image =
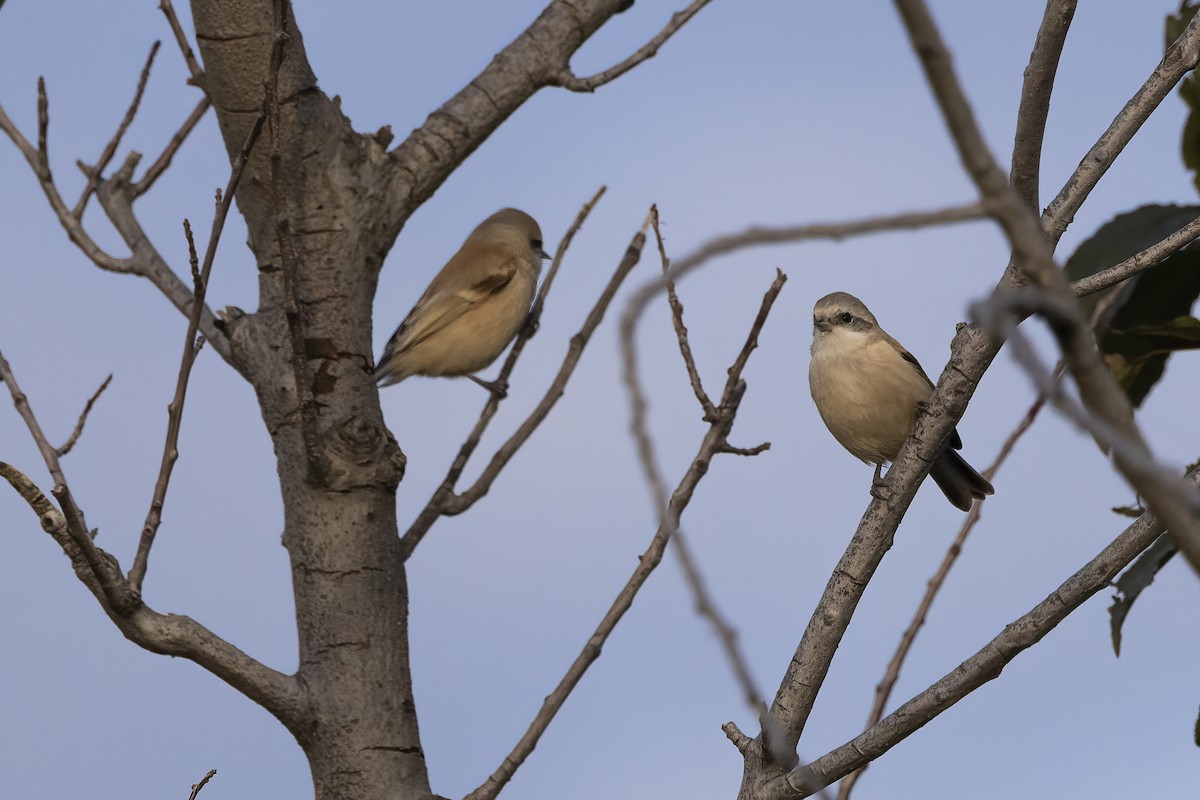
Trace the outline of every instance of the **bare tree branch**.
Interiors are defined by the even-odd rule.
[[[475,424],[450,465],[450,470],[404,535],[401,544],[406,559],[411,555],[433,524],[446,513],[446,505],[456,498],[454,488],[484,435],[503,398],[489,391],[487,401]],[[542,310],[559,269],[576,234],[607,190],[607,186],[601,186],[591,199],[586,202],[559,242],[548,270],[529,309],[529,316],[512,345],[495,383],[506,386],[526,344],[538,328]]]
[[[136,198],[147,192],[170,165],[175,155],[183,143],[211,106],[211,100],[206,96],[201,99],[177,132],[173,136],[157,159],[150,166],[140,180],[133,183],[132,188],[132,196]]]
[[[0,106],[0,128],[14,143],[32,169],[47,199],[71,241],[99,268],[113,272],[138,274],[132,259],[119,259],[110,255],[99,247],[86,232],[80,222],[66,205],[56,186],[50,169],[46,142],[49,119],[47,98],[44,79],[38,78],[38,144],[36,148],[29,143]]]
[[[198,794],[211,779],[217,774],[217,770],[212,769],[207,772],[197,784],[192,785],[190,794],[188,800],[195,800]],[[169,0],[165,0],[164,1],[169,2]]]
[[[173,33],[190,74],[190,82],[204,89],[204,73],[189,43],[174,9],[172,0],[160,0],[159,7],[164,14]]]
[[[693,391],[702,409],[705,421],[711,421],[716,412],[713,403],[703,388],[701,379],[693,356],[688,338],[688,331],[683,319],[683,307],[676,294],[675,285],[672,281],[665,286],[672,315],[672,320],[681,353]],[[652,222],[664,275],[669,271],[670,263],[665,251],[665,245],[661,234],[657,206],[652,206]]]
[[[1200,216],[1197,219],[1148,248],[1115,265],[1072,283],[1071,288],[1076,296],[1081,297],[1104,290],[1157,265],[1200,237]]]
[[[1095,557],[1031,610],[1008,625],[985,646],[949,673],[861,735],[767,787],[760,796],[764,800],[789,800],[810,796],[813,792],[877,758],[976,689],[999,676],[1004,667],[1018,655],[1038,642],[1085,601],[1110,585],[1111,580],[1157,538],[1164,528],[1160,520],[1147,511]],[[1191,486],[1197,486],[1200,473],[1195,470],[1187,477]]]
[[[1057,69],[1067,34],[1076,9],[1077,0],[1048,0],[1032,51],[1029,64],[1025,71],[1014,141],[1010,179],[1018,195],[1033,209],[1039,208],[1039,177],[1043,138]]]
[[[83,513],[76,503],[70,490],[56,450],[46,437],[8,362],[0,351],[0,381],[7,386],[17,410],[29,431],[55,484],[52,493],[59,502],[63,524],[62,529],[69,538],[70,545],[79,555],[93,579],[103,601],[119,613],[131,613],[141,602],[125,583],[115,559],[97,548],[93,541],[93,534],[88,530]],[[39,508],[35,508],[45,527],[45,511]]]
[[[928,580],[926,590],[914,614],[885,670],[885,674],[876,687],[874,702],[864,729],[869,729],[881,720],[904,663],[917,636],[924,624],[927,616],[948,575],[960,555],[968,537],[981,517],[982,509],[987,497],[972,506],[934,575]],[[1033,424],[1045,403],[1046,395],[1040,394],[1008,436],[990,465],[981,473],[986,480],[992,481],[1018,441]],[[855,784],[869,765],[865,765],[841,779],[838,788],[838,800],[848,800]]]
[[[714,258],[751,247],[815,240],[840,240],[851,237],[876,233],[920,229],[933,226],[986,219],[989,215],[981,202],[928,211],[907,212],[844,222],[817,223],[778,227],[753,227],[737,233],[718,236],[673,262],[669,271],[659,277],[640,286],[627,303],[622,318],[622,330],[636,325],[636,321],[655,296],[665,288]]]
[[[661,561],[669,541],[678,529],[680,518],[699,482],[707,472],[709,464],[729,435],[746,388],[740,373],[750,352],[756,345],[756,337],[784,280],[781,274],[769,290],[741,353],[732,368],[715,418],[709,425],[698,452],[668,502],[649,546],[638,560],[638,565],[622,590],[556,688],[546,699],[530,727],[501,765],[481,786],[467,795],[465,800],[493,800],[533,751],[541,736],[587,670],[599,656],[605,642],[632,604],[638,592]],[[640,254],[650,222],[649,215],[626,255],[626,261],[634,251]]]
[[[132,203],[136,196],[131,189],[132,174],[140,159],[140,154],[131,153],[112,178],[104,179],[96,172],[95,191],[106,213],[132,252],[129,258],[116,258],[98,246],[62,198],[52,176],[47,149],[48,103],[44,80],[38,79],[38,144],[36,148],[30,144],[0,106],[0,128],[14,143],[32,169],[48,201],[72,243],[99,268],[107,271],[141,276],[151,281],[170,302],[185,315],[190,315],[193,299],[191,292],[166,263],[150,241],[133,214]],[[207,308],[202,310],[201,329],[216,351],[227,361],[231,361],[231,351],[227,336],[215,325],[215,318]]]
[[[81,161],[76,162],[87,178],[87,183],[71,213],[78,220],[82,218],[86,206],[94,191],[99,178],[114,156],[122,138],[135,117],[141,102],[155,57],[162,42],[154,41],[139,78],[133,99],[116,131],[105,147],[100,157],[94,166],[89,167]]]
[[[555,81],[560,87],[579,92],[592,92],[597,88],[616,79],[648,59],[654,57],[665,42],[669,39],[706,5],[712,0],[694,0],[689,6],[673,15],[668,23],[657,35],[641,48],[623,61],[604,71],[588,77],[581,78],[575,75],[568,66],[555,76]]]
[[[1033,347],[1015,328],[1014,317],[1035,313],[1045,319],[1058,338],[1061,347],[1077,349],[1073,308],[1032,289],[1022,289],[977,305],[973,309],[985,327],[1007,336],[1014,357],[1030,376],[1036,388],[1048,396],[1060,411],[1090,433],[1108,451],[1112,452],[1115,464],[1126,479],[1153,509],[1157,506],[1172,509],[1186,524],[1167,522],[1167,527],[1195,569],[1200,570],[1200,528],[1195,521],[1200,511],[1200,496],[1180,483],[1173,472],[1157,463],[1135,426],[1122,426],[1111,417],[1096,413],[1088,401],[1090,392],[1080,387],[1080,394],[1088,408],[1087,412],[1064,393],[1052,374],[1039,360]],[[1071,365],[1071,353],[1066,359]]]
[[[265,667],[188,617],[170,614],[159,614],[140,602],[123,609],[114,608],[108,601],[104,588],[75,537],[63,512],[54,506],[27,476],[5,463],[0,463],[0,474],[23,498],[38,517],[42,527],[58,544],[71,561],[77,576],[92,593],[126,638],[150,652],[192,660],[266,708],[284,721],[294,721],[304,707],[304,694],[295,679]],[[97,552],[119,572],[115,558],[96,547]]]
[[[109,374],[99,387],[89,399],[79,417],[75,427],[66,442],[62,445],[55,449],[56,455],[61,458],[68,454],[73,448],[82,434],[87,419],[94,405],[112,381],[113,375]]]
[[[748,662],[737,643],[737,631],[718,610],[682,530],[677,528],[671,540],[699,615],[712,626],[750,712],[758,719],[768,746],[780,741],[761,692],[755,684]],[[668,504],[666,489],[646,420],[647,403],[632,353],[628,349],[624,351],[624,380],[630,400],[630,426],[654,508],[666,515]],[[721,413],[703,389],[683,320],[683,307],[676,294],[673,284],[668,284],[667,294],[678,345],[694,392],[704,414],[703,419],[711,424],[718,422]],[[773,304],[787,279],[779,270],[764,299],[758,315],[745,344],[729,370],[729,376],[740,375],[751,351],[757,347],[757,338]],[[669,272],[669,262],[660,230],[657,206],[651,208],[651,220],[656,237],[663,273]],[[769,442],[750,449],[732,447],[726,440],[716,452],[743,455],[755,455],[769,448]],[[783,750],[775,754],[777,758],[795,758]],[[727,382],[725,394],[731,390]]]

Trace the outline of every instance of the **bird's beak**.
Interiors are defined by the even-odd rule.
[[[552,255],[546,252],[544,248],[540,248],[535,252],[543,259],[552,259],[553,257]]]
[[[832,326],[828,320],[822,319],[814,319],[814,327],[823,332],[827,332],[831,330]]]

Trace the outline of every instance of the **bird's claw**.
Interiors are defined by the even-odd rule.
[[[498,399],[506,399],[508,390],[508,384],[506,380],[498,379],[495,381],[486,381],[472,374],[468,374],[467,377],[490,392]]]

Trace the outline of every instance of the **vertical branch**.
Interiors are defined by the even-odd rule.
[[[1055,77],[1065,40],[1076,9],[1077,0],[1048,0],[1025,74],[1018,113],[1010,174],[1011,183],[1021,199],[1034,209],[1039,208],[1039,180],[1042,145]]]

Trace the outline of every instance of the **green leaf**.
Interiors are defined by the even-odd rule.
[[[1199,324],[1188,315],[1200,291],[1200,247],[1188,246],[1155,267],[1103,292],[1083,298],[1082,302],[1088,315],[1102,296],[1115,292],[1120,295],[1109,330],[1101,336],[1100,345],[1107,362],[1135,407],[1139,406],[1163,374],[1168,357],[1176,350],[1193,349],[1194,325]],[[1110,267],[1156,243],[1200,216],[1200,206],[1147,205],[1116,217],[1104,225],[1072,254],[1066,265],[1066,274],[1070,280],[1078,280]]]
[[[1119,657],[1120,651],[1122,626],[1133,604],[1142,591],[1152,583],[1156,575],[1178,550],[1178,546],[1169,534],[1165,533],[1157,538],[1115,582],[1117,592],[1109,609],[1111,634],[1115,655]]]

